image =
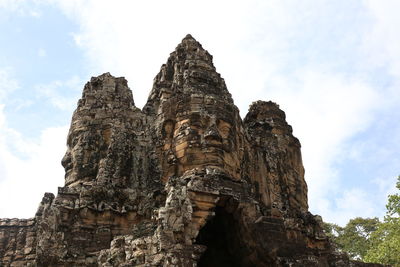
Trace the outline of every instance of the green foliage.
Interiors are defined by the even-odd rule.
[[[368,262],[386,264],[396,267],[400,267],[400,194],[396,193],[388,196],[387,212],[383,222],[379,222],[378,218],[356,218],[349,221],[345,227],[341,227],[335,224],[328,223],[324,223],[323,227],[327,235],[337,246],[341,250],[348,253],[351,258],[362,260]],[[400,191],[400,175],[396,184],[396,188]]]
[[[400,197],[399,193],[397,193],[393,195],[389,195],[388,200],[388,204],[386,205],[387,211],[387,216],[395,216],[399,217],[400,215]],[[396,184],[396,188],[400,191],[400,176],[399,176]]]
[[[370,237],[373,232],[377,230],[378,226],[380,223],[378,218],[362,218],[358,217],[349,221],[345,227],[341,227],[335,224],[325,223],[324,228],[325,232],[330,239],[335,243],[340,250],[347,252],[352,259],[363,259],[365,255],[371,246],[371,242]]]
[[[400,222],[399,218],[386,218],[384,223],[382,223],[378,229],[373,233],[371,237],[372,241],[372,247],[368,251],[366,255],[364,260],[368,262],[372,262],[385,264],[389,264],[393,266],[400,266]]]
[[[343,229],[343,230],[337,238],[336,241],[343,250],[348,252],[349,256],[354,259],[363,259],[365,255],[371,246],[371,242],[370,237],[373,232],[377,230],[379,223],[380,223],[378,218],[366,218],[366,219],[358,217],[359,218],[351,219]]]
[[[393,266],[400,267],[400,198],[399,192],[393,195],[389,195],[388,199],[387,210],[387,215],[386,215],[383,223],[379,225],[378,229],[371,235],[372,247],[368,251],[365,257],[365,261],[369,262],[373,262],[385,264],[389,264]],[[399,177],[396,186],[400,192],[400,175]]]
[[[339,232],[342,228],[339,225],[331,223],[323,222],[323,224],[322,226],[325,233],[330,239],[331,240],[335,242],[337,235],[338,237]]]

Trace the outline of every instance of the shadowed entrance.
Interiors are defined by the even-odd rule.
[[[200,230],[195,243],[207,246],[207,250],[203,254],[198,263],[199,267],[213,266],[226,267],[245,266],[243,263],[248,255],[240,245],[238,224],[236,223],[232,214],[227,212],[223,207],[217,207],[215,211],[216,215],[206,223],[206,225]]]

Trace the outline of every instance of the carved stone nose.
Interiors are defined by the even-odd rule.
[[[63,158],[62,157],[61,164],[64,168],[65,169],[67,169],[67,166],[68,168],[72,160],[71,155],[71,153],[67,151]]]
[[[209,127],[206,131],[204,136],[205,136],[206,139],[208,139],[220,141],[222,140],[222,138],[219,133],[218,130],[214,127]]]

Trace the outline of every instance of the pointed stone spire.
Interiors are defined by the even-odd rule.
[[[234,104],[231,95],[228,91],[224,80],[217,71],[213,63],[213,57],[203,48],[201,44],[188,34],[170,55],[166,64],[163,64],[160,71],[155,78],[153,83],[153,87],[144,110],[147,112],[157,109],[160,103],[178,94],[193,95],[191,94],[209,95],[219,99],[227,103]]]
[[[173,175],[181,176],[185,171],[195,168],[202,168],[207,165],[222,169],[233,179],[240,179],[240,163],[243,152],[238,152],[245,139],[241,131],[242,123],[238,109],[234,104],[231,96],[226,87],[224,80],[216,70],[213,64],[212,57],[191,35],[187,35],[171,54],[166,64],[162,65],[161,70],[154,80],[153,88],[143,112],[154,119],[155,131],[156,135],[155,139],[159,141],[159,152],[163,173],[162,181],[167,181]]]
[[[250,106],[249,111],[244,120],[244,125],[247,132],[252,138],[252,142],[254,149],[252,153],[252,160],[257,169],[252,176],[255,182],[259,185],[258,190],[265,205],[271,208],[271,214],[275,216],[289,212],[308,211],[307,189],[307,185],[304,178],[304,169],[302,161],[301,146],[299,141],[292,133],[292,127],[286,122],[284,110],[283,112],[275,102],[256,101]],[[265,172],[261,171],[260,166],[265,166]],[[268,180],[264,179],[268,176]]]
[[[91,183],[98,182],[103,178],[104,169],[111,169],[110,165],[105,167],[107,156],[112,154],[117,139],[125,139],[140,120],[141,111],[135,107],[132,92],[128,87],[126,79],[122,77],[114,77],[109,73],[105,73],[99,76],[91,78],[90,82],[86,83],[83,92],[82,97],[78,102],[78,106],[73,115],[71,124],[67,140],[67,151],[61,163],[65,169],[65,186],[76,186],[82,183]],[[111,159],[106,162],[113,162]],[[117,148],[121,151],[121,146]],[[115,155],[113,159],[115,162]]]
[[[86,109],[103,108],[103,106],[108,105],[108,106],[112,105],[113,106],[108,108],[130,108],[134,107],[134,102],[132,92],[129,88],[127,84],[127,80],[123,77],[115,77],[113,76],[108,72],[96,77],[92,77],[90,81],[85,85],[82,96],[78,103],[78,109],[86,107]]]

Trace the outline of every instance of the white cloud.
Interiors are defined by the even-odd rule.
[[[400,18],[397,11],[400,9],[400,2],[396,0],[385,0],[379,1],[369,0],[365,0],[365,3],[368,8],[374,22],[372,30],[365,35],[363,45],[367,59],[368,59],[371,66],[388,66],[390,73],[398,78],[400,77],[400,36],[398,31],[400,23]]]
[[[25,0],[0,0],[0,10],[2,9],[12,13],[17,14],[21,16],[30,16],[35,18],[39,18],[41,17],[41,13],[38,8],[38,4],[43,1],[39,0],[29,0],[31,1]]]
[[[36,10],[32,10],[29,12],[30,16],[37,18],[39,18],[43,15],[42,14],[40,11]]]
[[[339,224],[343,226],[348,222],[349,218],[362,217],[367,218],[378,217],[384,214],[381,213],[379,214],[376,213],[378,207],[371,196],[367,193],[361,190],[357,189],[352,189],[348,190],[345,190],[340,197],[335,200],[337,209],[328,209],[325,214],[325,220],[329,222],[334,222]]]
[[[0,0],[0,8],[8,9],[13,10],[17,9],[18,7],[21,3],[17,2],[19,1],[7,0]]]
[[[38,53],[37,53],[39,57],[45,57],[47,54],[46,50],[42,48],[41,47],[38,51]]]
[[[13,80],[12,69],[10,68],[3,68],[1,69],[0,70],[0,103],[3,103],[6,99],[10,93],[11,93],[19,88],[18,82],[14,79]]]
[[[7,128],[6,121],[2,107],[0,108],[0,178],[0,210],[0,217],[32,217],[34,214],[40,202],[44,192],[51,192],[56,193],[57,187],[63,185],[63,170],[60,163],[66,148],[65,143],[68,127],[50,128],[43,130],[38,142],[28,140],[17,132],[11,129]],[[19,157],[23,154],[23,158]]]
[[[43,130],[38,141],[33,141],[17,132],[8,126],[5,111],[4,113],[5,104],[0,104],[0,204],[0,217],[32,217],[45,191],[46,192],[55,192],[58,186],[63,185],[63,170],[60,163],[62,157],[65,150],[65,143],[68,127],[49,128]],[[0,102],[6,102],[7,95],[18,88],[18,82],[9,75],[7,71],[0,70]]]
[[[54,81],[50,83],[46,84],[40,84],[35,86],[35,90],[37,91],[39,96],[44,98],[55,107],[61,110],[71,111],[71,107],[74,107],[77,100],[77,95],[81,92],[83,83],[81,79],[77,76],[73,76],[73,77],[65,81]]]

